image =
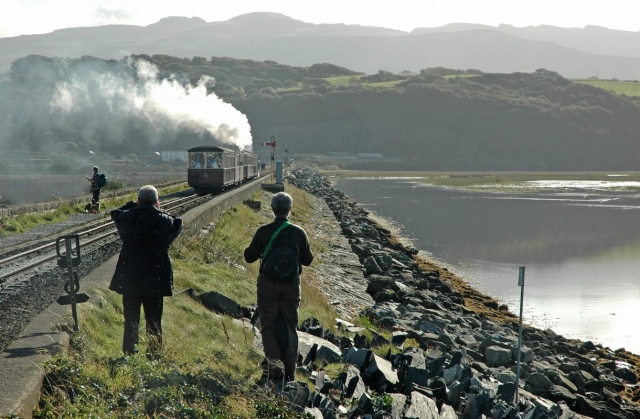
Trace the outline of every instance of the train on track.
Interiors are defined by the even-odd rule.
[[[199,193],[217,193],[248,181],[259,176],[259,164],[258,155],[245,151],[238,151],[216,146],[199,146],[187,150],[189,163],[188,174],[188,184]]]

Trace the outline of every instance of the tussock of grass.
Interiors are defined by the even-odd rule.
[[[284,408],[279,400],[256,391],[253,384],[261,374],[259,366],[263,355],[253,348],[254,332],[231,318],[210,311],[183,292],[164,301],[163,336],[165,348],[157,359],[150,360],[145,356],[144,323],[142,318],[140,353],[122,358],[122,308],[120,296],[102,287],[92,294],[93,303],[79,306],[80,333],[72,333],[72,349],[69,354],[55,357],[46,367],[47,373],[44,393],[34,417],[139,417],[248,418],[294,418],[302,416]],[[261,191],[255,198],[263,201],[263,210],[256,212],[243,205],[230,210],[217,219],[211,232],[197,239],[181,237],[171,249],[174,266],[175,291],[191,288],[198,294],[215,290],[245,305],[255,303],[258,263],[248,264],[244,262],[243,251],[250,241],[257,227],[272,220],[268,210],[270,195]],[[300,318],[317,317],[325,327],[333,326],[336,313],[314,285],[318,279],[313,276],[312,270],[304,270]],[[313,210],[311,197],[289,186],[286,190],[294,196],[295,212],[292,221],[303,225],[310,220]]]

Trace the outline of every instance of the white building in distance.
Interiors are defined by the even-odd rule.
[[[161,154],[162,161],[166,161],[170,162],[174,161],[179,160],[186,162],[188,162],[188,155],[187,151],[162,151]]]

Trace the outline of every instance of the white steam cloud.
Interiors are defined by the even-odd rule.
[[[152,64],[141,60],[131,63],[131,71],[108,72],[92,70],[79,74],[75,73],[69,74],[66,80],[57,84],[50,105],[53,111],[60,111],[67,114],[80,113],[90,113],[92,109],[101,113],[104,118],[109,116],[104,113],[109,113],[115,117],[125,115],[132,116],[147,122],[158,131],[157,139],[161,131],[169,129],[174,131],[185,130],[202,134],[208,133],[222,143],[236,146],[242,149],[250,150],[252,145],[251,128],[245,115],[213,94],[207,92],[207,87],[212,87],[215,81],[212,77],[203,76],[195,86],[181,82],[174,77],[160,78],[158,68]]]

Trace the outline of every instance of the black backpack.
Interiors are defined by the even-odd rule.
[[[103,174],[99,174],[98,183],[98,187],[101,188],[105,187],[107,183],[107,177],[105,173],[101,173]]]
[[[261,265],[261,272],[270,281],[285,283],[291,283],[296,281],[299,276],[299,250],[298,245],[294,239],[289,234],[279,235],[279,232],[291,224],[287,221],[273,234],[263,253]]]

